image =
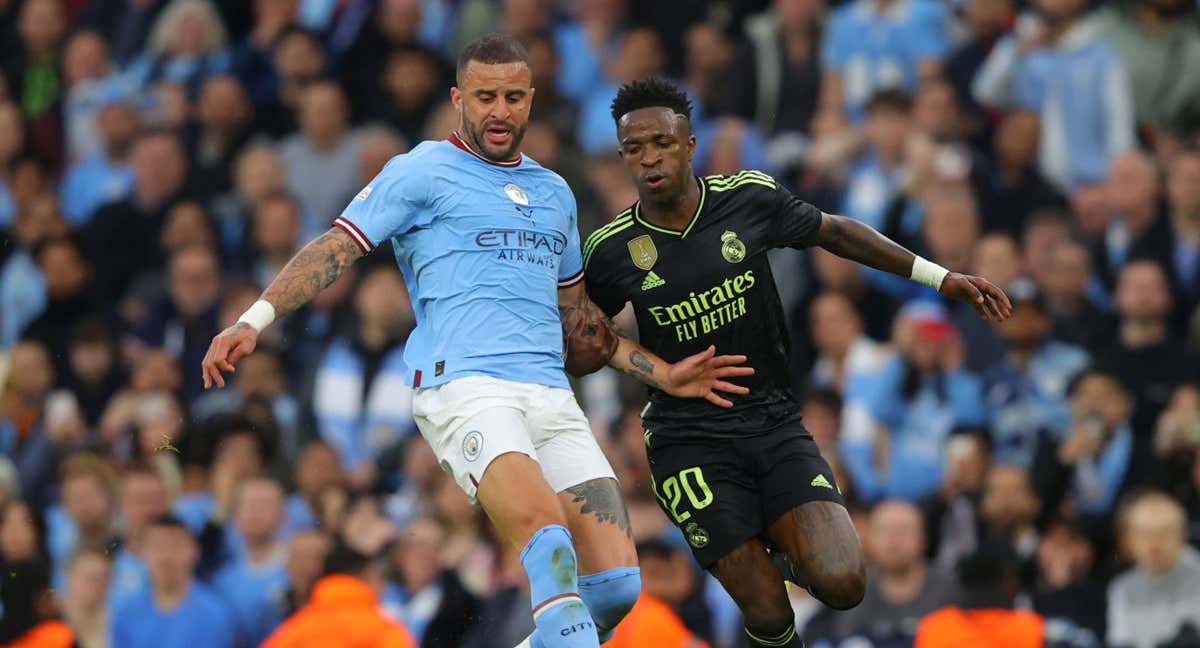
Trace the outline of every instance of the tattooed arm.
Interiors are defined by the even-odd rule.
[[[333,227],[307,244],[289,261],[263,293],[261,298],[271,303],[275,309],[276,317],[281,317],[296,310],[313,299],[325,288],[331,284],[350,266],[362,256],[362,250],[345,231],[337,227]]]
[[[362,255],[361,249],[344,230],[334,227],[304,246],[285,266],[262,294],[261,299],[270,303],[277,318],[290,313],[309,302],[333,282]],[[204,385],[207,390],[213,384],[224,388],[223,372],[233,372],[236,362],[253,351],[257,343],[258,331],[248,323],[239,321],[216,336],[212,341],[202,364]]]
[[[583,281],[559,290],[559,306],[567,352],[565,364],[568,373],[578,376],[597,370],[606,363],[652,387],[681,398],[703,398],[721,407],[731,407],[732,403],[716,393],[745,394],[749,391],[744,387],[727,382],[724,378],[754,374],[752,368],[740,366],[747,358],[741,355],[715,356],[715,346],[671,364],[636,342],[620,335],[611,322],[587,295]]]

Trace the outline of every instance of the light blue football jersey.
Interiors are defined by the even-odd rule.
[[[425,141],[406,154],[392,158],[333,223],[351,235],[365,252],[390,239],[410,294],[417,324],[406,345],[407,383],[416,388],[430,387],[467,375],[485,375],[507,380],[568,388],[563,368],[562,338],[557,289],[583,280],[575,198],[564,179],[525,156],[511,163],[497,164],[478,156],[456,135],[445,141]]]

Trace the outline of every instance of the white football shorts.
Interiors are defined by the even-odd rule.
[[[433,387],[418,389],[413,397],[413,415],[420,431],[432,448],[440,464],[474,501],[478,485],[490,463],[497,457],[508,452],[520,452],[537,461],[547,482],[556,493],[590,480],[615,476],[572,392],[566,389],[504,380],[486,376],[467,376]]]

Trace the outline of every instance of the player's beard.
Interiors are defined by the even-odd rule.
[[[487,121],[477,126],[464,119],[461,126],[472,147],[476,149],[484,158],[494,162],[510,162],[517,156],[528,124],[517,127],[506,123],[507,126],[511,126],[511,139],[509,145],[501,151],[497,152],[490,148],[484,136],[487,125]]]

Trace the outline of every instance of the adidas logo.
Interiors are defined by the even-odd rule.
[[[654,272],[650,271],[646,276],[640,288],[644,291],[664,285],[666,282]]]
[[[811,486],[816,487],[821,487],[829,489],[833,489],[833,487],[826,477],[824,475],[818,474],[810,483]]]

